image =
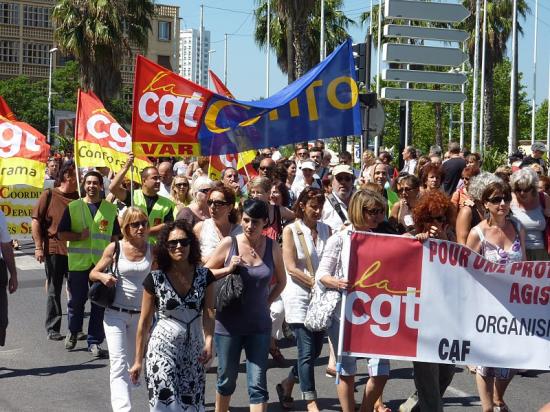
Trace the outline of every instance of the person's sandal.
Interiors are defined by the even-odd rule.
[[[293,408],[293,404],[294,400],[291,396],[285,395],[283,386],[280,383],[276,385],[276,390],[281,408],[285,410],[290,410]]]
[[[375,412],[392,412],[391,408],[388,407],[384,404],[380,404],[377,406],[375,406],[374,411]]]

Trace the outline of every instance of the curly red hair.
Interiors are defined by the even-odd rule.
[[[452,204],[449,198],[442,192],[438,190],[431,191],[427,191],[421,196],[412,212],[416,231],[418,234],[427,231],[434,222],[435,217],[445,216],[448,223],[452,216]]]
[[[437,164],[431,163],[427,163],[421,170],[421,174],[420,172],[422,186],[426,188],[427,186],[427,182],[428,176],[430,173],[434,174],[439,175],[441,183],[444,180],[445,174],[441,166]]]

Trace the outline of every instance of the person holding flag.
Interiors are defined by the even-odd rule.
[[[134,161],[134,154],[130,153],[127,161],[122,169],[116,174],[111,183],[109,189],[117,198],[128,206],[134,205],[145,212],[147,214],[150,228],[149,239],[149,243],[153,244],[156,243],[156,237],[165,224],[174,221],[173,211],[175,204],[169,199],[158,194],[160,190],[161,178],[157,167],[147,167],[141,172],[142,188],[131,192],[122,187],[122,185],[125,175],[132,166]]]
[[[65,340],[65,348],[71,351],[76,345],[78,332],[82,330],[84,315],[84,307],[88,297],[89,281],[89,273],[98,262],[109,243],[119,237],[121,232],[117,217],[117,207],[101,198],[101,191],[103,187],[103,176],[98,172],[93,170],[86,173],[84,177],[84,189],[86,194],[84,198],[70,202],[66,208],[58,228],[58,238],[62,241],[68,241],[68,285],[70,293],[68,304],[68,314],[69,332]],[[105,337],[103,325],[104,308],[92,303],[88,329],[88,350],[95,357],[105,357],[108,352],[100,347]]]

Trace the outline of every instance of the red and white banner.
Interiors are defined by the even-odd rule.
[[[449,363],[543,370],[550,370],[550,262],[521,262],[505,265],[491,262],[467,248],[452,242],[430,239],[423,243],[411,238],[353,232],[346,236],[343,256],[349,257],[344,266],[353,287],[344,298],[343,308],[345,312],[343,353],[363,357],[369,356],[440,363]]]

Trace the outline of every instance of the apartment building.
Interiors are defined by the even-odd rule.
[[[23,75],[36,79],[48,78],[49,72],[49,59],[50,51],[55,47],[53,22],[51,16],[53,8],[56,4],[56,0],[0,0],[0,79]],[[151,23],[152,31],[150,32],[146,57],[175,72],[179,72],[179,7],[159,4],[155,4],[155,16]],[[135,56],[124,59],[122,67],[123,88],[126,97],[131,96],[131,88],[133,83]],[[54,59],[52,63],[54,68],[58,65],[63,64],[66,58],[58,52],[51,52]],[[142,52],[136,48],[133,48],[133,53]]]
[[[200,30],[194,29],[185,29],[180,32],[180,75],[185,78],[203,86],[207,86],[208,82],[209,55],[210,51],[210,31],[203,30],[202,50],[201,47]],[[201,53],[202,55],[202,66],[201,63]]]

